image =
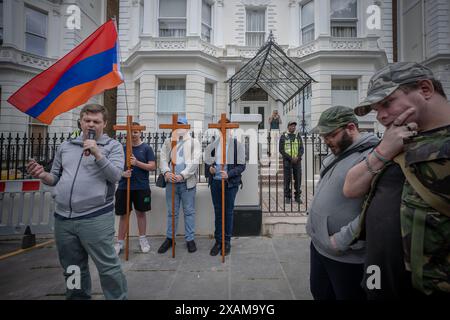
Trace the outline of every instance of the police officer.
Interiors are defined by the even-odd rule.
[[[280,138],[279,145],[279,152],[283,155],[284,177],[284,192],[285,202],[290,203],[292,195],[291,184],[291,174],[294,178],[295,200],[298,203],[302,203],[300,198],[301,190],[301,161],[304,151],[303,143],[299,132],[296,132],[296,127],[297,123],[291,120],[288,124],[288,131],[283,133]]]

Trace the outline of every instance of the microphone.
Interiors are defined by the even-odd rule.
[[[96,133],[94,129],[88,129],[88,139],[93,140],[95,139],[95,135]],[[89,150],[85,150],[84,153],[85,156],[89,156],[91,153],[92,152],[88,149]]]

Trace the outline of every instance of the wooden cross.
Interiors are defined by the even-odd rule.
[[[178,139],[178,134],[177,129],[190,129],[190,125],[178,124],[178,114],[172,114],[172,124],[160,124],[159,127],[161,129],[172,129],[171,145],[171,149],[173,154],[168,156],[172,156],[171,167],[172,165],[172,174],[175,175],[176,153],[176,146]],[[175,258],[175,187],[172,183],[172,257]]]
[[[222,144],[222,159],[221,170],[223,172],[226,161],[226,129],[240,128],[238,123],[227,123],[226,114],[222,112],[221,118],[218,124],[214,123],[208,124],[208,128],[220,129],[221,135],[220,139]],[[225,260],[225,237],[224,232],[225,234],[225,180],[223,177],[221,181],[222,183],[222,251],[222,264]]]
[[[131,170],[132,139],[131,141],[132,131],[138,130],[143,131],[147,127],[143,126],[132,125],[132,116],[127,116],[127,125],[114,125],[113,128],[115,130],[126,130],[127,134],[126,135],[126,156],[125,158],[127,170]],[[129,228],[130,212],[129,208],[130,204],[130,177],[127,178],[126,209],[126,237],[125,254],[125,258],[128,262],[129,252]]]

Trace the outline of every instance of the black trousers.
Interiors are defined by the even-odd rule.
[[[283,161],[284,184],[284,196],[291,199],[292,194],[291,183],[293,175],[294,184],[293,182],[295,192],[294,195],[295,197],[299,197],[301,193],[301,177],[302,173],[300,160],[297,165],[292,165],[290,161],[284,160]]]
[[[366,295],[361,286],[361,282],[363,278],[364,266],[363,264],[352,264],[339,262],[328,258],[318,253],[311,241],[310,250],[310,289],[314,299],[317,300],[366,300]]]

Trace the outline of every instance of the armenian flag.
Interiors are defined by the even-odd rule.
[[[99,28],[80,44],[46,70],[34,77],[12,95],[7,101],[18,109],[46,124],[50,124],[55,117],[87,102],[91,97],[108,89],[116,87],[124,81],[120,71],[120,64],[118,58],[118,36],[114,21],[110,20]]]

